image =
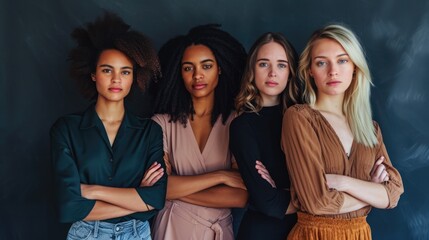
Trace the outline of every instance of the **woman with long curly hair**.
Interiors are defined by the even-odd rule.
[[[77,43],[77,47],[70,52],[71,76],[78,82],[84,95],[95,100],[95,103],[82,113],[68,115],[61,118],[51,128],[51,149],[55,172],[55,178],[58,195],[60,221],[73,223],[68,233],[68,239],[151,239],[148,220],[164,206],[167,180],[164,171],[162,140],[162,129],[150,119],[139,118],[127,110],[124,105],[124,100],[134,85],[144,89],[148,87],[153,78],[158,76],[160,71],[157,55],[147,38],[139,32],[131,31],[129,26],[113,13],[108,13],[83,28],[76,28],[71,35]]]
[[[239,172],[233,169],[235,164],[229,151],[229,124],[234,117],[233,110],[234,98],[238,91],[246,57],[244,49],[239,42],[226,32],[213,25],[206,25],[192,28],[188,34],[171,39],[161,49],[159,53],[162,69],[162,76],[157,94],[154,119],[163,128],[165,160],[169,177],[167,189],[166,206],[155,218],[153,229],[154,239],[191,239],[196,240],[213,239],[234,239],[230,207],[244,207],[248,196]]]

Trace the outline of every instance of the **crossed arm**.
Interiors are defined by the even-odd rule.
[[[81,184],[81,192],[82,196],[88,199],[97,200],[91,212],[83,219],[88,221],[93,220],[98,220],[107,219],[124,216],[137,212],[143,212],[153,210],[154,207],[144,202],[144,201],[137,192],[135,188],[121,188],[93,185]],[[161,166],[161,164],[154,162],[146,172],[141,182],[140,187],[146,187],[151,186],[157,182],[164,174],[164,170]]]
[[[390,180],[384,163],[385,157],[380,157],[375,163],[371,171],[371,182],[361,180],[342,175],[330,174],[326,174],[326,178],[329,188],[335,189],[339,191],[345,192],[343,205],[338,213],[345,213],[357,210],[369,205],[380,208],[386,208],[388,203],[387,194],[383,187],[380,183]],[[275,182],[274,182],[265,166],[260,161],[256,161],[255,167],[260,175],[264,179],[274,188],[276,188]],[[290,203],[286,215],[291,211],[297,211]]]
[[[223,208],[240,207],[244,207],[247,201],[247,193],[246,188],[235,164],[234,163],[231,170],[220,170],[193,176],[183,176],[171,175],[171,169],[167,153],[163,156],[167,167],[167,174],[169,174],[167,189],[167,199],[172,200],[176,199],[193,204],[208,207]]]

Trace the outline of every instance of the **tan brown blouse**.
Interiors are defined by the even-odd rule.
[[[286,161],[291,181],[291,201],[298,210],[315,215],[328,215],[335,218],[349,218],[367,215],[372,210],[370,206],[351,212],[342,214],[338,213],[343,203],[345,193],[329,189],[326,182],[325,174],[338,174],[364,180],[371,181],[370,172],[376,160],[381,156],[385,156],[384,164],[391,180],[383,183],[389,198],[389,209],[396,206],[403,191],[402,179],[398,171],[393,167],[386,150],[378,124],[374,122],[378,143],[374,148],[370,148],[354,141],[349,156],[347,156],[340,141],[333,128],[321,113],[307,105],[295,105],[287,110],[283,119],[282,132],[282,147],[286,157]]]

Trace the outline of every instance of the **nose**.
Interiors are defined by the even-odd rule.
[[[276,73],[272,67],[269,72],[269,77],[276,77]]]
[[[112,75],[112,81],[113,83],[117,83],[121,81],[121,73],[119,72],[113,72]]]
[[[193,73],[193,79],[197,81],[202,80],[203,78],[203,74],[201,69],[197,68],[196,68]]]
[[[329,72],[329,76],[332,77],[338,75],[338,70],[336,65],[335,64],[331,64],[330,67]]]

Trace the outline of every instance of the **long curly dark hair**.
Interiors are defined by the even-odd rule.
[[[156,89],[157,93],[155,103],[155,113],[170,114],[170,121],[176,122],[177,120],[185,126],[187,122],[188,117],[194,114],[194,110],[191,95],[185,88],[181,73],[181,61],[185,50],[188,46],[201,44],[210,48],[214,55],[222,73],[219,77],[218,84],[215,90],[215,101],[211,119],[212,126],[221,114],[223,125],[234,108],[234,99],[239,89],[246,58],[246,53],[244,47],[233,37],[228,33],[220,29],[220,25],[211,24],[194,27],[190,30],[188,34],[176,37],[166,42],[161,48],[159,52],[159,56],[162,68],[162,77]]]
[[[160,66],[156,51],[153,47],[151,41],[145,36],[139,32],[130,30],[130,26],[123,21],[120,17],[110,12],[105,12],[102,16],[97,18],[94,22],[86,24],[85,28],[81,27],[77,28],[72,31],[71,36],[78,45],[70,51],[68,60],[71,62],[70,71],[71,78],[75,79],[83,95],[88,98],[93,99],[97,98],[97,92],[95,84],[91,79],[91,74],[95,72],[98,59],[101,53],[107,49],[115,49],[120,51],[126,55],[132,60],[134,69],[134,79],[133,84],[137,83],[138,86],[143,90],[147,89],[151,82],[159,78],[160,74]]]

